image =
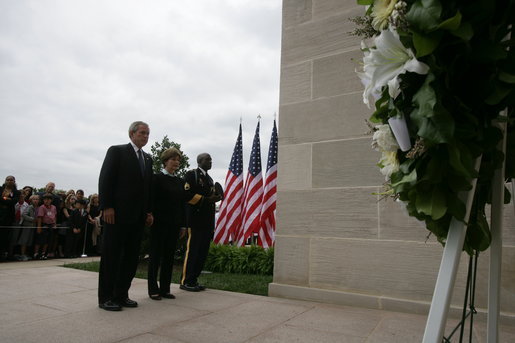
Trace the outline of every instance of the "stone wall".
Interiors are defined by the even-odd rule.
[[[279,131],[279,166],[276,243],[274,280],[270,287],[270,295],[346,304],[350,305],[422,313],[427,313],[431,299],[442,253],[442,246],[433,239],[423,225],[405,215],[399,205],[390,199],[385,200],[379,195],[384,179],[375,165],[380,154],[371,149],[371,133],[365,121],[372,113],[362,102],[362,86],[355,73],[361,59],[360,39],[348,34],[355,26],[347,18],[363,14],[363,7],[357,6],[355,0],[283,0],[283,17]],[[515,319],[515,226],[513,207],[510,203],[505,212],[505,246],[503,251],[502,310],[505,318]],[[477,297],[477,308],[486,307],[488,252],[480,257]],[[452,305],[462,307],[468,256],[463,254]]]

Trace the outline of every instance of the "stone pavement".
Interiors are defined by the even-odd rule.
[[[120,312],[108,312],[97,308],[97,273],[60,267],[73,260],[48,260],[39,261],[0,263],[0,342],[28,343],[61,342],[119,342],[130,343],[143,342],[208,343],[225,342],[352,342],[380,343],[397,342],[421,342],[427,316],[367,309],[244,294],[214,290],[192,293],[180,290],[177,285],[172,285],[172,291],[178,298],[174,300],[153,301],[147,297],[146,280],[135,279],[131,291],[131,298],[139,302],[139,308],[127,308]],[[515,342],[515,327],[501,326],[501,342]],[[485,323],[476,322],[473,342],[485,342]],[[457,320],[449,320],[448,335]],[[84,258],[80,261],[87,261],[95,258]],[[452,341],[458,341],[456,336]]]

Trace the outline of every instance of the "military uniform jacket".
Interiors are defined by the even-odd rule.
[[[190,199],[187,204],[187,225],[193,230],[207,230],[214,231],[215,221],[215,204],[209,202],[204,198],[214,194],[214,184],[212,178],[208,175],[206,175],[198,168],[187,172],[184,178],[185,183],[184,188],[187,194],[186,198]]]

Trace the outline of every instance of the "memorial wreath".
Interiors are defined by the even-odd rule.
[[[494,172],[505,160],[506,178],[515,177],[514,107],[515,103],[515,40],[511,34],[515,20],[515,0],[412,0],[358,0],[358,4],[367,6],[365,15],[351,19],[357,25],[352,34],[362,37],[363,64],[358,73],[364,85],[363,102],[375,110],[369,121],[375,124],[372,146],[382,154],[378,166],[387,179],[385,193],[405,203],[409,215],[425,223],[426,227],[441,243],[445,242],[452,217],[468,224],[464,248],[470,255],[474,250],[483,251],[489,247],[491,238],[485,208],[491,197],[491,182]],[[458,194],[472,190],[471,181],[475,177],[477,182],[469,220],[465,219],[466,207]],[[498,147],[505,134],[507,138],[507,154],[503,153]],[[505,202],[509,202],[510,194],[505,189]]]

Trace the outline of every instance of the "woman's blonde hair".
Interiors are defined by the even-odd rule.
[[[71,204],[71,199],[73,196],[76,200],[76,195],[74,194],[70,194],[66,197],[64,205],[66,207]]]

